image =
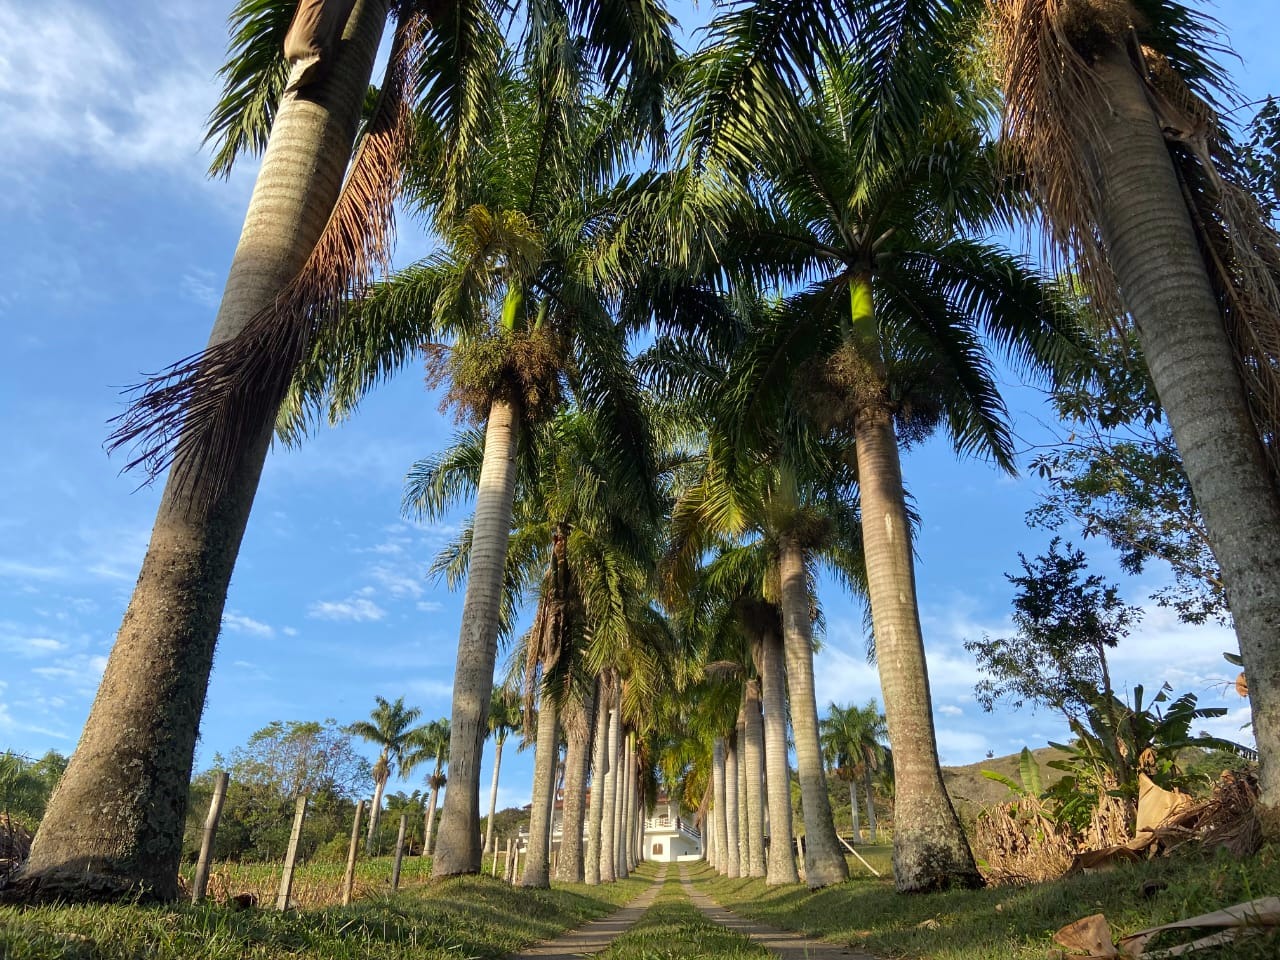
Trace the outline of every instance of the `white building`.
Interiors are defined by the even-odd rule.
[[[646,860],[669,863],[701,859],[703,851],[700,832],[680,815],[678,806],[661,797],[655,807],[653,815],[645,820],[643,856]]]

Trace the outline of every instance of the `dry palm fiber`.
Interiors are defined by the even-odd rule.
[[[378,270],[387,270],[394,230],[394,203],[413,123],[408,96],[415,88],[427,23],[421,14],[409,14],[398,23],[378,103],[359,144],[337,202],[316,245],[296,277],[234,337],[213,344],[146,381],[128,411],[119,418],[108,448],[136,445],[136,454],[124,469],[143,466],[152,479],[173,463],[173,480],[194,513],[203,513],[222,493],[244,439],[272,420],[295,371],[321,325],[338,320],[340,303],[364,289]]]
[[[289,89],[296,89],[316,80],[325,67],[327,59],[354,7],[354,0],[300,0],[284,42],[284,55],[294,68]]]
[[[1280,240],[1242,182],[1229,137],[1206,93],[1195,91],[1165,53],[1139,41],[1145,25],[1130,0],[990,0],[992,36],[1005,98],[1004,129],[1046,217],[1048,243],[1063,265],[1072,264],[1090,287],[1094,308],[1110,322],[1125,315],[1116,282],[1095,225],[1100,221],[1101,199],[1085,152],[1101,141],[1094,113],[1106,101],[1091,62],[1102,49],[1117,45],[1128,53],[1163,132],[1180,183],[1248,399],[1255,429],[1263,444],[1274,481],[1280,482],[1280,449],[1276,444],[1280,407]],[[1206,21],[1188,13],[1185,22],[1173,26],[1194,42],[1207,32]],[[1202,86],[1217,83],[1215,71],[1201,62]]]

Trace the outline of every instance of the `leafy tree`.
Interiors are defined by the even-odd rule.
[[[450,760],[450,722],[448,718],[440,718],[419,728],[415,731],[410,745],[412,749],[406,755],[402,763],[402,772],[407,775],[417,767],[426,763],[434,762],[433,772],[427,776],[427,783],[430,788],[430,799],[424,815],[424,855],[432,855],[436,838],[435,821],[439,791],[448,784],[449,778],[444,772],[444,767]]]
[[[1266,215],[1274,221],[1280,216],[1280,103],[1275,96],[1267,96],[1247,127],[1247,141],[1241,145],[1240,161],[1248,185]]]
[[[348,732],[380,747],[380,754],[371,771],[375,786],[369,815],[365,854],[372,857],[374,841],[381,813],[382,794],[389,779],[398,769],[403,772],[406,757],[416,739],[424,735],[424,731],[411,726],[422,714],[419,708],[405,708],[402,696],[392,703],[380,696],[375,696],[377,705],[368,721],[356,721],[346,728]]]
[[[490,702],[489,731],[495,743],[494,771],[492,780],[489,809],[486,825],[483,852],[488,855],[492,847],[497,797],[503,749],[508,736],[522,726],[522,702],[518,692],[507,686],[495,686]]]
[[[251,734],[245,746],[234,748],[226,759],[216,754],[213,759],[214,769],[226,769],[233,781],[262,785],[289,801],[302,793],[315,794],[326,790],[342,797],[352,797],[361,783],[371,777],[371,766],[355,751],[351,734],[330,718],[321,723],[313,721],[275,721]]]
[[[965,648],[975,655],[982,678],[975,687],[976,698],[985,711],[992,711],[998,701],[1007,701],[1016,709],[1028,703],[1060,711],[1070,721],[1081,717],[1096,704],[1100,690],[1104,704],[1114,697],[1106,653],[1115,647],[1141,615],[1141,609],[1124,604],[1117,587],[1095,574],[1087,575],[1085,554],[1054,537],[1047,552],[1031,561],[1019,553],[1023,574],[1005,576],[1016,589],[1013,618],[1017,631],[1014,636],[965,642]]]
[[[1173,608],[1184,622],[1201,623],[1210,618],[1225,622],[1229,617],[1220,569],[1173,438],[1135,338],[1130,334],[1102,333],[1097,339],[1097,361],[1086,382],[1064,382],[1053,389],[1052,400],[1058,415],[1070,426],[1071,435],[1034,459],[1031,466],[1050,485],[1040,504],[1027,514],[1030,524],[1058,530],[1070,519],[1079,524],[1085,537],[1101,537],[1118,553],[1122,568],[1131,575],[1141,574],[1152,559],[1168,564],[1174,575],[1174,584],[1159,589],[1153,596],[1159,605]]]

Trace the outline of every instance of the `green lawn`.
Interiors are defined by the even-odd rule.
[[[673,865],[655,902],[632,928],[619,938],[605,951],[597,955],[598,960],[767,960],[771,956],[767,950],[703,917],[680,888],[678,869]]]
[[[1104,912],[1117,936],[1156,924],[1181,919],[1280,891],[1280,848],[1271,847],[1243,861],[1228,856],[1171,858],[1036,885],[908,896],[895,893],[890,881],[857,880],[815,892],[795,887],[769,888],[761,880],[726,880],[701,864],[689,872],[701,888],[724,906],[761,922],[856,946],[883,957],[908,957],[923,960],[1044,960],[1051,945],[1051,934],[1063,925],[1093,913]],[[1209,953],[1196,953],[1197,958],[1228,957],[1237,960],[1271,960],[1280,955],[1280,933]],[[1142,890],[1148,881],[1166,885],[1148,897]],[[881,864],[863,852],[879,870]]]
[[[644,890],[656,872],[646,866],[625,882],[589,887],[574,884],[543,891],[516,889],[488,877],[468,877],[428,883],[394,895],[377,895],[346,908],[335,907],[282,914],[262,909],[237,912],[217,905],[43,907],[25,910],[0,906],[0,960],[189,960],[252,960],[284,957],[323,960],[431,960],[496,960],[524,946],[609,913]]]

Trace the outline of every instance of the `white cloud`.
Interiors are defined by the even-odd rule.
[[[261,637],[270,637],[274,635],[274,630],[270,625],[246,616],[240,615],[229,611],[223,615],[223,626],[235,632],[244,633]]]
[[[286,626],[282,628],[282,633],[290,637],[296,637],[300,632],[295,628],[290,626]]]
[[[107,662],[107,657],[99,655],[79,654],[62,659],[52,666],[32,668],[31,673],[61,685],[61,689],[84,695],[89,695],[96,691]]]
[[[324,601],[312,604],[307,615],[314,619],[361,622],[378,621],[385,617],[386,611],[365,596],[356,595],[339,602]]]
[[[119,37],[114,24],[88,6],[64,1],[35,5],[0,0],[0,111],[5,116],[6,134],[0,144],[0,156],[10,161],[46,157],[55,152],[70,157],[88,157],[103,167],[128,170],[151,169],[181,170],[203,177],[206,162],[199,155],[204,119],[218,92],[210,65],[172,56],[179,39],[171,38],[168,61],[161,63],[158,45],[145,43],[141,28]],[[148,10],[131,14],[136,20],[148,15]]]
[[[960,707],[950,704],[942,704],[936,708],[937,712],[946,716],[953,717],[962,716],[964,712]]]
[[[419,601],[416,605],[416,609],[421,612],[431,613],[443,610],[443,604],[437,601]]]
[[[418,597],[423,594],[424,589],[419,579],[405,574],[391,567],[379,564],[370,570],[370,576],[394,597]]]

